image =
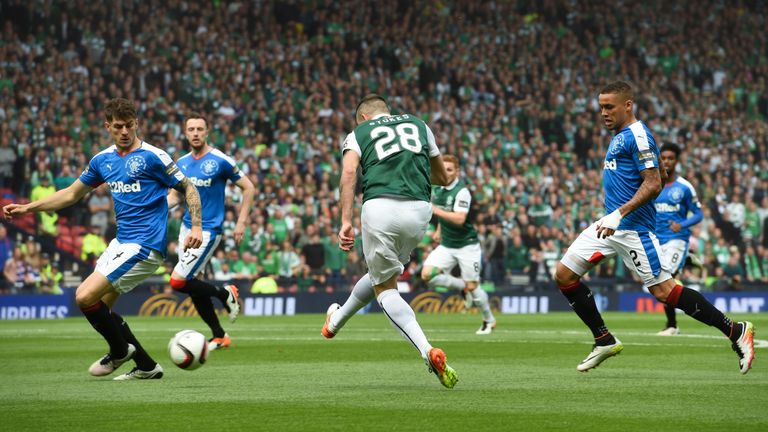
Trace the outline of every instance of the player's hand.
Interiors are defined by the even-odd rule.
[[[614,234],[620,223],[622,219],[622,216],[618,209],[605,216],[597,221],[597,238],[605,238],[609,237]]]
[[[434,216],[440,217],[439,212],[443,210],[442,209],[434,204],[432,204],[432,211]]]
[[[351,251],[354,246],[355,235],[354,234],[354,229],[350,223],[343,223],[339,232],[338,236],[340,249],[346,252]]]
[[[680,231],[682,228],[681,224],[678,223],[674,221],[670,221],[670,222],[669,226],[672,231],[676,233]]]
[[[431,235],[432,240],[437,243],[440,243],[441,237],[441,236],[440,232],[436,231]]]
[[[6,220],[10,220],[15,217],[23,215],[27,213],[27,206],[25,205],[12,203],[7,205],[3,208],[3,218]]]
[[[203,235],[202,232],[202,228],[198,226],[193,226],[189,234],[187,235],[184,246],[185,250],[188,249],[194,249],[199,248],[202,244]]]
[[[244,236],[245,229],[245,225],[244,221],[243,223],[238,222],[235,227],[233,234],[234,239],[237,245],[238,244],[239,245],[242,240]]]

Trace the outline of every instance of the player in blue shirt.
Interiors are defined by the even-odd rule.
[[[660,152],[660,161],[668,176],[667,182],[659,195],[654,202],[657,214],[656,219],[656,233],[662,249],[662,259],[666,262],[674,278],[685,266],[689,246],[690,227],[700,222],[703,216],[696,192],[691,183],[676,174],[676,167],[682,149],[674,144],[664,144]],[[679,334],[676,319],[676,309],[669,304],[665,304],[665,312],[667,319],[666,328],[656,334],[662,336],[671,336]]]
[[[109,101],[104,108],[105,126],[115,144],[94,156],[79,178],[70,186],[42,199],[24,205],[11,204],[4,207],[4,217],[11,218],[32,212],[53,211],[70,206],[81,199],[94,188],[106,183],[111,190],[117,225],[117,237],[111,241],[107,249],[98,259],[95,270],[76,290],[75,301],[87,319],[109,344],[109,352],[91,365],[89,372],[95,376],[106,376],[131,359],[135,359],[136,367],[128,373],[118,376],[114,380],[157,379],[163,377],[163,369],[143,349],[121,316],[110,310],[121,293],[127,292],[153,274],[162,262],[166,252],[167,189],[173,188],[184,194],[192,220],[192,230],[186,241],[186,247],[198,247],[202,241],[201,210],[200,198],[194,185],[181,173],[167,153],[141,140],[136,135],[138,124],[134,102],[118,97]]]
[[[209,261],[221,239],[225,208],[225,188],[228,180],[233,182],[243,191],[243,198],[239,215],[234,232],[235,241],[239,244],[243,237],[245,227],[253,201],[254,187],[251,181],[241,173],[234,160],[217,149],[210,146],[207,141],[209,130],[207,121],[200,113],[190,113],[186,119],[184,132],[192,150],[176,162],[181,170],[197,188],[202,200],[202,215],[203,241],[200,246],[193,248],[184,248],[186,237],[190,233],[191,223],[189,211],[185,213],[179,236],[179,260],[171,276],[170,284],[177,291],[189,294],[198,313],[211,329],[214,336],[209,340],[209,349],[215,349],[229,347],[232,339],[224,331],[216,315],[211,298],[216,296],[228,310],[230,322],[234,322],[239,311],[238,290],[234,285],[217,287],[202,281],[196,277]],[[169,206],[173,206],[182,200],[181,195],[172,190],[168,197]]]
[[[605,197],[605,216],[583,231],[570,247],[557,265],[555,280],[576,313],[592,332],[595,340],[593,350],[577,367],[578,371],[585,372],[596,367],[606,359],[621,353],[623,344],[608,331],[590,290],[580,278],[605,258],[617,256],[643,280],[644,285],[659,301],[680,309],[697,320],[721,330],[732,342],[732,348],[738,354],[740,373],[745,374],[750,368],[754,357],[753,324],[747,321],[735,323],[716,308],[698,292],[677,284],[668,269],[660,259],[661,249],[655,234],[656,226],[656,212],[653,201],[662,189],[663,179],[658,166],[658,150],[651,131],[633,115],[634,95],[630,85],[619,80],[601,89],[598,100],[605,127],[615,133],[609,145],[604,163],[603,182]]]

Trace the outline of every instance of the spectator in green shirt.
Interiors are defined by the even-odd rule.
[[[254,255],[247,251],[230,265],[232,270],[235,275],[236,279],[242,279],[255,280],[259,274],[259,268],[257,259]]]
[[[276,206],[273,216],[268,219],[268,224],[272,226],[272,231],[274,234],[275,239],[275,243],[282,244],[288,235],[288,226],[285,220],[282,209]]]
[[[65,163],[61,167],[61,171],[55,178],[53,182],[56,190],[64,189],[72,184],[76,179],[72,174],[71,170],[70,165]]]
[[[340,249],[338,245],[338,238],[332,235],[327,237],[323,242],[325,250],[325,265],[327,269],[327,285],[335,289],[339,289],[343,284],[345,274],[345,270],[347,258],[347,253]]]
[[[521,236],[517,233],[511,238],[511,242],[508,244],[506,266],[507,272],[511,274],[526,274],[530,263],[530,255],[528,249],[523,242]]]

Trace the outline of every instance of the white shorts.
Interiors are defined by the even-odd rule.
[[[160,253],[147,247],[134,243],[121,244],[117,239],[113,239],[97,261],[95,270],[106,277],[118,293],[127,293],[150,276],[152,276],[163,261]]]
[[[462,280],[472,282],[480,281],[481,261],[482,251],[479,243],[465,246],[461,248],[450,248],[440,245],[432,251],[424,262],[424,266],[436,267],[446,272],[450,271],[458,262],[461,273]]]
[[[404,266],[410,259],[410,254],[425,234],[432,214],[432,207],[430,203],[423,201],[409,201],[386,198],[375,198],[365,202],[362,207],[361,217],[362,227],[362,245],[372,284],[377,285],[403,272]]]
[[[185,241],[191,230],[182,224],[180,231],[178,242],[178,252],[179,260],[174,269],[174,272],[188,280],[192,279],[203,269],[210,259],[219,243],[221,238],[221,234],[215,234],[210,231],[203,231],[202,245],[197,248],[185,249],[184,246]]]
[[[672,278],[671,274],[663,268],[660,260],[661,248],[654,233],[625,230],[618,230],[610,237],[603,239],[597,237],[597,223],[593,223],[579,235],[577,239],[573,242],[561,260],[561,263],[578,275],[583,276],[605,258],[611,258],[618,255],[629,269],[633,269],[643,282],[645,287],[653,286]]]
[[[662,267],[668,272],[673,275],[681,272],[684,266],[688,252],[688,242],[680,239],[672,239],[661,245],[662,255]]]

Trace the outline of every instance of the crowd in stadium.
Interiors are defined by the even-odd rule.
[[[675,143],[685,150],[678,171],[694,185],[704,210],[704,220],[693,228],[692,252],[704,265],[686,275],[713,289],[738,289],[743,282],[768,282],[768,35],[763,27],[768,17],[760,2],[704,0],[696,8],[659,0],[614,4],[564,0],[532,2],[279,2],[191,2],[181,1],[68,2],[0,0],[0,184],[4,202],[42,197],[74,182],[92,156],[108,144],[100,108],[111,97],[124,97],[139,102],[140,137],[178,157],[186,153],[182,130],[185,113],[198,110],[210,116],[212,144],[234,158],[256,187],[256,200],[244,241],[236,246],[232,235],[240,197],[234,185],[227,198],[226,236],[215,256],[212,277],[217,280],[275,278],[282,289],[293,291],[347,290],[351,279],[366,272],[359,252],[345,253],[338,249],[340,143],[354,125],[354,107],[361,96],[374,91],[387,97],[394,111],[416,114],[429,124],[443,153],[459,156],[462,174],[471,186],[484,256],[484,279],[496,285],[549,281],[554,264],[580,231],[602,216],[601,170],[610,135],[599,122],[596,90],[617,77],[631,81],[637,90],[637,117],[649,125],[659,143]],[[15,225],[0,226],[0,259],[4,263],[2,292],[58,292],[62,272],[50,257],[63,255],[58,247],[62,230],[76,238],[73,257],[91,264],[115,233],[109,191],[103,186],[77,206],[61,214],[39,215],[30,233]],[[423,255],[435,245],[427,237],[402,279],[415,278]],[[630,273],[620,264],[600,266],[598,277],[631,278]],[[173,211],[170,220],[170,269],[182,210]]]

